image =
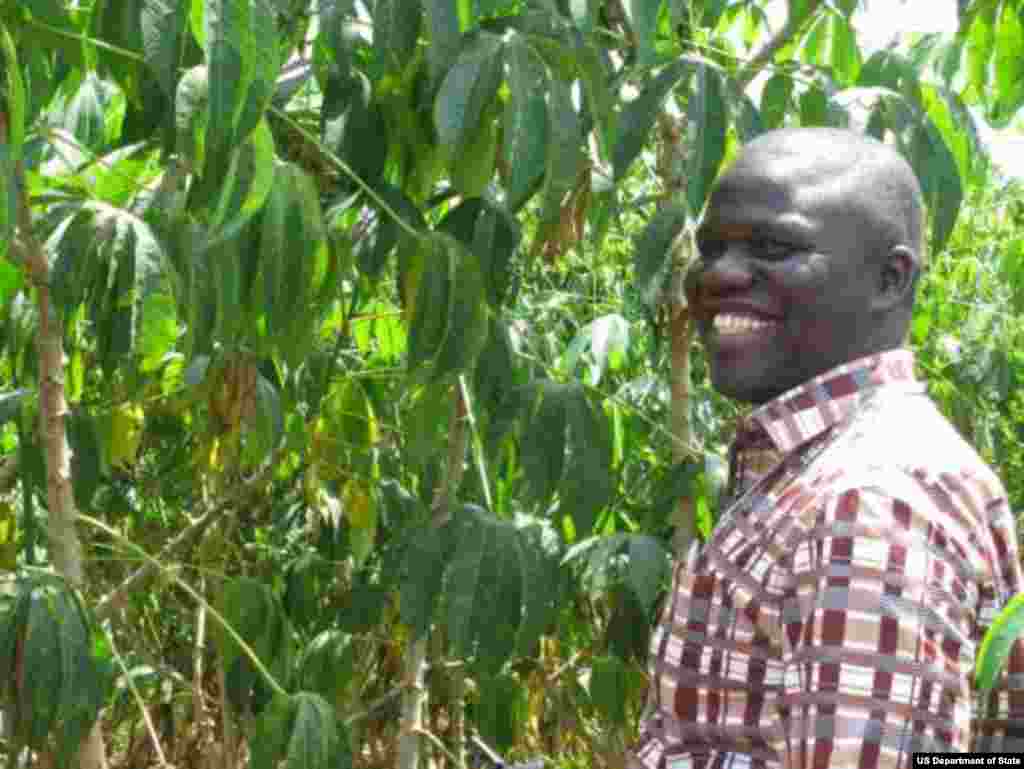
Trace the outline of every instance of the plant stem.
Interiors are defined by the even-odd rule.
[[[205,711],[203,695],[203,682],[204,668],[203,663],[205,648],[206,612],[205,604],[200,604],[197,609],[196,632],[193,654],[193,722],[197,727],[204,723]],[[205,580],[200,577],[199,586],[200,593],[205,593]]]
[[[427,653],[427,635],[411,642],[406,653],[405,668],[407,678],[403,700],[399,744],[398,769],[418,769],[420,762],[420,732],[422,732],[422,714],[427,702],[427,693],[424,682]]]
[[[479,433],[466,382],[465,375],[459,375],[458,380],[459,390],[465,409],[466,418],[469,424],[473,442],[473,451],[487,508],[491,513],[495,512],[490,486],[483,446]]]
[[[65,416],[69,411],[65,395],[63,336],[59,310],[52,305],[49,284],[49,266],[46,254],[33,229],[23,163],[15,163],[15,178],[17,230],[25,257],[25,267],[31,281],[35,284],[39,321],[36,339],[39,363],[39,422],[46,460],[47,484],[49,554],[54,567],[74,588],[81,589],[85,583],[81,543],[75,529],[76,509],[71,478],[71,453],[65,430]],[[106,769],[106,755],[101,726],[98,719],[83,742],[78,757],[80,769]],[[8,139],[7,113],[0,115],[0,144],[6,144]]]
[[[806,13],[801,17],[788,16],[787,20],[781,29],[760,48],[750,60],[740,70],[734,78],[740,91],[744,90],[747,86],[774,57],[776,53],[798,34],[814,16],[822,5],[822,0],[810,0]]]
[[[421,738],[425,732],[423,725],[423,713],[429,696],[424,684],[428,648],[429,630],[422,638],[410,640],[405,657],[405,688],[400,729],[398,769],[419,769],[420,761]],[[436,490],[432,507],[431,527],[441,527],[450,517],[450,509],[452,497],[461,483],[467,442],[467,403],[463,396],[463,387],[456,386],[452,390],[452,406],[448,436],[449,442],[446,471]]]

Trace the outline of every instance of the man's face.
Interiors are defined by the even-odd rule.
[[[733,399],[760,404],[842,363],[869,353],[877,322],[869,308],[879,284],[880,268],[870,256],[875,235],[850,203],[858,192],[839,181],[841,175],[794,155],[764,154],[743,157],[721,180],[711,196],[707,212],[696,236],[701,259],[687,276],[686,289],[689,303],[709,359],[711,378],[716,389]]]

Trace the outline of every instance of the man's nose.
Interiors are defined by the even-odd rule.
[[[708,260],[701,260],[690,270],[686,282],[686,287],[690,300],[693,301],[700,295],[716,296],[744,290],[749,287],[753,280],[751,265],[745,249],[739,244],[733,244],[728,246],[718,255]]]

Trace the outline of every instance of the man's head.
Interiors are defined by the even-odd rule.
[[[873,139],[847,131],[820,128],[771,131],[745,146],[735,164],[721,176],[712,193],[696,237],[701,259],[687,277],[686,287],[690,308],[706,347],[714,386],[728,397],[760,404],[846,361],[899,346],[905,338],[922,258],[922,206],[920,189],[913,171],[896,151]]]

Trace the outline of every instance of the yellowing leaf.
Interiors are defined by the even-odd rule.
[[[343,509],[350,526],[350,540],[356,567],[360,569],[372,551],[376,536],[378,520],[378,512],[375,500],[361,481],[353,479],[346,483],[342,496]]]
[[[361,482],[356,480],[351,480],[345,486],[343,494],[343,501],[345,513],[350,525],[354,528],[362,529],[371,528],[376,529],[377,521],[377,511],[371,496]]]
[[[16,517],[12,505],[4,501],[0,506],[0,570],[7,571],[12,571],[16,568],[17,554],[16,529]]]
[[[142,408],[137,405],[122,405],[115,409],[111,416],[109,457],[111,466],[129,467],[135,461],[141,441],[144,416]]]

